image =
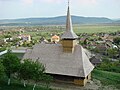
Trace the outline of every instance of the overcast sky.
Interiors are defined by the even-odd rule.
[[[22,18],[39,17],[53,17],[57,16],[66,15],[67,5],[67,0],[0,0],[0,19],[11,19]],[[95,17],[107,17],[112,19],[116,19],[119,18],[120,20],[120,0],[71,0],[70,3],[71,14],[74,15],[78,16]]]

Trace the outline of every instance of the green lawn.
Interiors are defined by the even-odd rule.
[[[120,89],[120,73],[116,73],[112,72],[103,71],[95,69],[92,74],[93,76],[93,78],[100,80],[102,84],[107,86],[108,85],[113,85],[119,89]]]
[[[17,81],[18,82],[12,81],[12,82],[10,86],[7,85],[7,82],[2,80],[1,82],[0,80],[0,90],[32,90],[33,86],[34,85],[27,85],[27,87],[24,87],[23,84]],[[51,90],[53,89],[48,89],[44,87],[37,86],[35,89],[36,90]]]

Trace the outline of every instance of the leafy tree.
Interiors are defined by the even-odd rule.
[[[113,39],[114,43],[120,45],[120,37],[117,37]]]
[[[50,83],[53,79],[53,77],[49,75],[44,74],[43,76],[43,80],[46,84],[46,87],[49,88]]]
[[[117,37],[113,39],[114,43],[117,45],[119,52],[119,60],[120,58],[120,37]],[[120,60],[119,61],[120,63]]]
[[[4,68],[5,66],[5,73],[8,78],[9,78],[8,81],[8,85],[10,85],[11,79],[11,75],[17,73],[19,69],[20,65],[20,60],[17,56],[13,54],[9,51],[8,52],[4,57],[2,57]]]
[[[17,38],[12,41],[13,45],[16,45],[20,40],[21,39]]]
[[[44,65],[36,61],[35,63],[34,61],[31,67],[32,71],[33,71],[32,76],[31,80],[32,78],[35,82],[33,89],[34,90],[36,86],[37,82],[41,81],[42,79],[43,81],[44,72],[45,74],[45,69]]]
[[[5,46],[4,48],[3,46],[1,49],[0,47],[0,52],[6,50]]]
[[[26,87],[26,81],[30,80],[31,76],[32,71],[31,73],[31,67],[32,63],[29,59],[25,59],[24,61],[23,59],[23,63],[21,63],[19,74],[19,78],[23,80],[24,80],[24,87]]]
[[[4,73],[4,67],[0,59],[0,79],[3,77]]]
[[[117,56],[118,54],[118,50],[115,48],[112,49],[112,48],[108,49],[107,50],[108,56],[111,58],[113,58]]]
[[[12,36],[8,34],[3,36],[6,38],[11,38]]]
[[[83,45],[87,45],[88,43],[87,39],[85,39],[83,43],[85,44]]]
[[[36,86],[39,81],[46,81],[48,87],[49,82],[50,84],[51,78],[51,77],[46,75],[45,73],[45,69],[44,65],[39,62],[35,61],[37,62],[35,62],[30,59],[26,59],[22,61],[24,62],[21,64],[21,66],[19,74],[20,79],[24,80],[24,86],[25,88],[26,86],[26,82],[25,81],[32,80],[35,82],[34,87],[33,85],[33,90],[34,90]]]

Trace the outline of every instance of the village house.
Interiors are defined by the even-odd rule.
[[[0,35],[4,34],[3,33],[3,31],[0,31]]]
[[[60,37],[56,35],[54,35],[53,37],[52,35],[51,42],[56,43],[58,43],[60,41]]]
[[[5,42],[3,41],[5,40],[0,40],[0,46],[3,46]]]
[[[19,38],[23,41],[30,42],[31,40],[31,36],[29,35],[19,35],[18,38]]]
[[[101,64],[102,60],[99,58],[95,56],[94,56],[90,58],[90,62],[95,66],[97,66]]]
[[[12,41],[14,39],[12,38],[4,38],[4,42],[7,43]]]
[[[113,42],[114,37],[112,36],[110,36],[105,39],[112,42]]]
[[[54,44],[53,42],[52,44],[46,43],[39,43],[35,45],[34,45],[32,49],[27,49],[27,50],[23,58],[24,59],[31,59],[40,62],[44,64],[46,69],[45,72],[50,75],[53,76],[54,80],[59,82],[63,82],[70,83],[82,86],[85,86],[87,82],[91,79],[91,72],[93,71],[94,67],[90,61],[89,62],[89,57],[87,56],[84,48],[80,45],[77,42],[78,37],[74,32],[72,28],[72,24],[70,12],[69,7],[68,5],[67,17],[66,28],[66,30],[61,37],[61,43]]]
[[[96,49],[97,49],[99,53],[105,55],[107,52],[108,47],[109,49],[108,45],[107,45],[104,43],[100,43],[96,45]]]

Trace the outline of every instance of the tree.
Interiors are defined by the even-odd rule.
[[[111,58],[117,57],[118,53],[118,50],[115,48],[111,48],[107,49],[108,56]]]
[[[0,80],[4,75],[4,67],[0,59]]]
[[[42,81],[44,76],[45,70],[45,68],[43,64],[39,62],[36,61],[35,63],[34,61],[31,67],[32,71],[33,71],[32,75],[32,79],[33,79],[35,83],[33,89],[34,90],[36,86],[36,84],[40,81]]]
[[[46,84],[46,87],[49,88],[50,83],[53,79],[53,77],[49,75],[45,74],[43,76],[43,80]]]
[[[26,87],[26,81],[28,81],[31,77],[31,67],[32,63],[30,59],[27,59],[23,60],[23,63],[21,63],[20,70],[19,69],[19,74],[18,74],[20,79],[24,80],[24,87]]]
[[[0,52],[7,50],[6,49],[6,47],[2,47],[1,49],[0,47]]]
[[[113,39],[114,43],[120,45],[120,37],[117,37]]]
[[[34,70],[33,76],[34,77],[32,77],[35,82],[33,89],[34,90],[36,85],[39,81],[42,81],[46,83],[46,87],[49,88],[50,83],[53,79],[52,76],[45,74],[45,68],[43,64],[39,62],[35,61],[37,62],[34,62],[32,68],[33,66],[33,72]]]
[[[117,37],[113,39],[114,43],[118,48],[119,52],[119,60],[120,58],[120,37]],[[120,63],[120,60],[119,61]]]
[[[3,36],[6,38],[11,38],[12,36],[8,34]]]
[[[17,73],[19,69],[20,65],[20,60],[17,56],[13,54],[9,51],[8,51],[6,55],[2,58],[4,67],[5,67],[5,73],[8,78],[8,85],[10,85],[11,79],[11,75]]]
[[[46,81],[48,86],[48,84],[49,84],[51,80],[50,76],[47,76],[45,73],[45,68],[43,64],[39,62],[35,61],[35,62],[30,59],[26,59],[22,61],[24,62],[21,64],[20,73],[19,71],[19,76],[23,81],[24,79],[24,87],[26,87],[26,81],[31,80],[33,80],[35,82],[33,88],[33,90],[34,90],[36,86],[39,81]]]

